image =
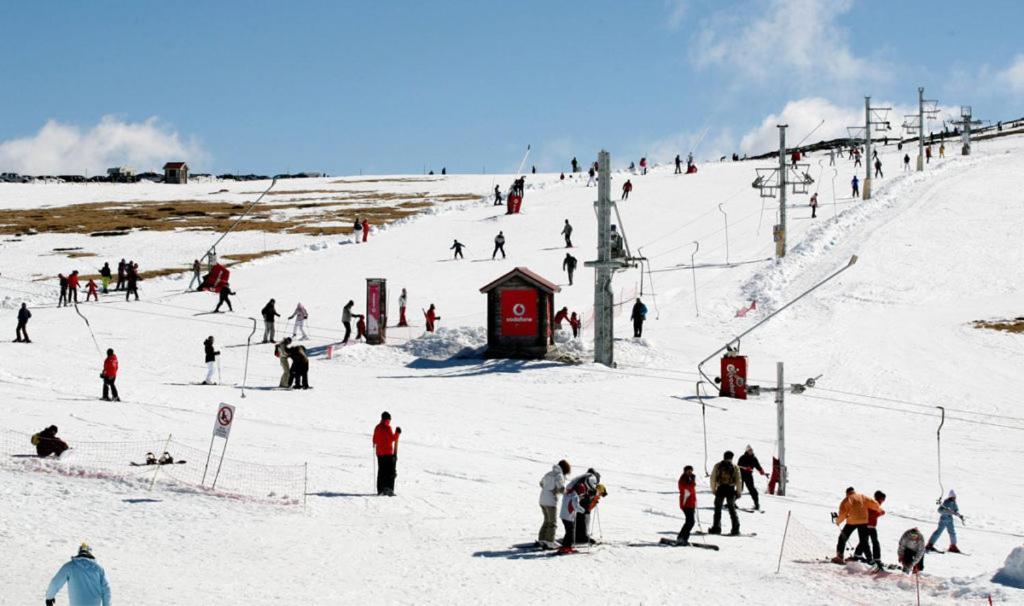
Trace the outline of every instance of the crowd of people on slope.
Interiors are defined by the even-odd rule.
[[[592,528],[591,521],[600,500],[609,494],[601,481],[601,475],[593,468],[567,482],[572,467],[566,460],[561,460],[547,473],[541,478],[539,503],[542,511],[543,521],[535,544],[539,547],[547,549],[557,549],[559,553],[565,554],[576,553],[576,545],[590,545],[597,542],[591,535]],[[564,533],[563,538],[556,543],[556,519],[562,522]]]
[[[108,294],[113,275],[109,263],[105,262],[99,272],[100,285],[90,276],[85,284],[81,283],[82,277],[76,268],[67,275],[58,273],[58,284],[59,294],[57,307],[63,307],[76,306],[79,302],[79,288],[84,288],[86,292],[83,302],[93,301],[98,302],[100,294]],[[115,290],[120,291],[125,291],[125,300],[128,301],[133,294],[138,301],[138,283],[141,279],[138,264],[133,261],[126,261],[122,258],[118,265],[118,275]]]

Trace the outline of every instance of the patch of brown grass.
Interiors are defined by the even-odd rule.
[[[82,251],[76,251],[74,252],[68,252],[64,254],[69,258],[74,259],[78,258],[95,257],[98,255],[92,252]]]
[[[1012,320],[985,321],[979,320],[972,323],[975,328],[995,330],[1019,334],[1024,333],[1024,317],[1019,317]]]

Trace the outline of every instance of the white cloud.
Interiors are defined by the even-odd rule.
[[[665,4],[667,8],[668,12],[666,23],[669,29],[673,31],[678,30],[684,21],[689,9],[689,0],[665,0]]]
[[[1019,95],[1024,94],[1024,54],[1018,54],[1009,67],[997,73],[997,80],[1002,84],[1010,88],[1015,94]]]
[[[137,123],[124,122],[112,116],[104,116],[98,124],[85,131],[79,127],[50,120],[33,136],[0,142],[0,170],[28,174],[100,174],[110,167],[123,165],[134,166],[138,171],[157,170],[167,161],[184,160],[194,165],[206,161],[207,155],[195,138],[184,142],[177,132],[171,131],[154,117]]]

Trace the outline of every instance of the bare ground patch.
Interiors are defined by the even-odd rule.
[[[975,328],[995,330],[1019,334],[1024,333],[1024,317],[1018,317],[1011,320],[978,320],[971,323]]]

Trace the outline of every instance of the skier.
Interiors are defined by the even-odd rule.
[[[76,556],[62,566],[49,583],[46,593],[45,606],[54,606],[56,602],[56,596],[67,583],[70,606],[111,606],[111,589],[103,568],[96,562],[90,548],[86,543],[82,543]]]
[[[875,172],[874,176],[877,178],[884,177],[882,170],[882,164],[880,160],[876,158],[874,164]]]
[[[494,242],[495,247],[492,253],[492,260],[494,260],[497,253],[500,251],[504,259],[506,258],[506,254],[504,250],[505,238],[502,231],[499,231],[499,234],[495,237]]]
[[[279,358],[279,362],[282,368],[282,375],[279,383],[279,387],[284,388],[290,387],[292,382],[292,376],[289,363],[288,353],[288,349],[291,345],[292,339],[287,337],[275,346],[275,356]]]
[[[67,279],[68,281],[68,286],[67,301],[69,304],[73,301],[76,306],[78,302],[77,294],[79,283],[79,274],[77,270],[73,270]]]
[[[581,321],[576,312],[572,312],[569,320],[570,326],[572,330],[573,338],[578,338],[579,336],[581,325]]]
[[[910,169],[910,159],[909,154],[905,154],[903,159],[903,163],[904,171],[909,171]]]
[[[569,285],[573,285],[573,275],[577,265],[577,259],[569,253],[567,252],[563,262],[562,268],[566,271],[568,275]]]
[[[810,206],[812,210],[812,218],[816,218],[816,212],[818,205],[818,197],[817,193],[813,193],[810,199]]]
[[[138,272],[138,265],[130,261],[126,266],[126,278],[127,282],[126,293],[126,303],[130,297],[133,293],[137,302],[139,299],[137,282],[141,279]]]
[[[126,262],[123,257],[118,264],[118,274],[116,286],[117,291],[123,290],[124,283],[126,274]]]
[[[904,574],[917,573],[924,570],[925,542],[924,538],[919,529],[915,527],[906,531],[900,538],[898,546],[898,558],[903,570]]]
[[[941,504],[937,510],[940,514],[940,518],[938,526],[931,536],[925,548],[929,551],[938,551],[934,546],[935,542],[940,538],[944,530],[949,532],[949,536],[950,544],[947,550],[954,553],[960,553],[957,543],[955,528],[953,517],[958,517],[963,523],[964,519],[959,512],[957,501],[957,496],[954,490],[950,489],[946,499]]]
[[[623,184],[622,191],[622,200],[628,199],[629,194],[632,190],[632,186],[631,181],[627,179],[627,181]]]
[[[22,303],[17,316],[16,337],[15,342],[32,343],[27,333],[27,322],[33,316],[27,307],[27,303]]]
[[[723,503],[727,506],[731,523],[730,535],[740,535],[740,526],[735,504],[735,500],[741,495],[743,486],[740,471],[732,461],[734,454],[730,451],[726,451],[723,455],[723,459],[713,467],[710,477],[711,491],[715,495],[713,525],[708,531],[709,534],[721,534],[721,516]]]
[[[56,435],[58,431],[57,426],[52,425],[32,436],[31,441],[36,448],[37,457],[44,458],[52,454],[59,458],[65,451],[69,449],[69,445]]]
[[[435,305],[432,302],[429,306],[428,310],[424,312],[427,332],[434,332],[435,325],[436,321],[441,319],[436,313]]]
[[[852,153],[854,161],[854,167],[858,167],[862,165],[861,162],[861,154],[859,148],[854,148],[851,153]]]
[[[857,197],[860,195],[859,184],[859,179],[855,174],[851,181],[852,193],[852,197]]]
[[[574,545],[578,543],[589,544],[596,543],[589,536],[589,513],[596,506],[599,499],[607,493],[600,481],[600,474],[590,467],[586,473],[575,478],[567,484],[560,511],[560,515],[566,534],[562,541],[562,546],[558,552],[563,554],[575,553]]]
[[[835,149],[830,147],[829,152],[829,166],[834,166],[835,164]]]
[[[365,244],[367,242],[369,231],[370,233],[370,225],[365,217],[363,217],[361,225],[362,236],[362,240]]]
[[[500,192],[500,186],[495,184],[494,191],[494,201],[493,206],[503,205],[503,199]]]
[[[405,288],[403,288],[398,301],[399,307],[399,318],[398,327],[407,327],[408,325],[406,316],[407,298],[407,293]]]
[[[215,308],[214,313],[219,313],[221,305],[226,303],[230,311],[233,311],[232,303],[229,298],[229,295],[235,295],[238,293],[231,291],[229,284],[225,282],[222,287],[219,293],[219,300],[217,305]]]
[[[453,258],[454,259],[464,258],[462,250],[465,246],[465,245],[461,243],[456,239],[455,239],[453,244],[450,248],[450,250],[455,250]]]
[[[119,395],[115,384],[118,368],[118,360],[113,349],[108,349],[106,357],[103,364],[103,369],[100,376],[103,381],[103,391],[102,400],[107,401],[111,401],[111,396],[114,402],[120,402]]]
[[[639,165],[640,169],[640,173],[642,176],[647,174],[647,162],[646,157],[642,157],[640,160]]]
[[[355,316],[357,320],[356,323],[356,329],[357,333],[356,337],[356,341],[365,340],[366,330],[365,315],[361,314],[356,314]]]
[[[308,318],[308,313],[305,307],[299,302],[294,311],[288,318],[290,320],[294,318],[293,332],[291,336],[295,338],[299,332],[302,336],[302,340],[307,340],[308,336],[304,328],[305,323]]]
[[[90,298],[98,302],[97,286],[94,280],[90,279],[86,285],[87,289],[87,293],[86,302],[90,301]]]
[[[636,174],[635,165],[635,163],[631,161],[631,162],[628,168],[630,174]]]
[[[193,275],[188,288],[190,290],[192,289],[194,284],[201,286],[202,282],[201,274],[202,270],[200,262],[198,259],[194,259],[192,266],[192,271]]]
[[[677,543],[684,546],[689,544],[689,536],[695,522],[696,504],[696,478],[693,472],[693,467],[689,465],[684,467],[683,472],[678,481],[679,497],[679,506],[684,515],[685,521],[677,537]]]
[[[101,281],[102,289],[103,294],[108,294],[109,285],[111,281],[112,275],[111,269],[108,262],[104,262],[103,267],[99,271],[101,277]]]
[[[275,318],[280,316],[275,307],[275,299],[271,298],[261,311],[265,328],[262,343],[272,343],[276,342],[275,337]]]
[[[865,559],[874,561],[876,565],[881,565],[881,549],[877,531],[878,518],[886,513],[880,506],[886,501],[886,495],[881,491],[875,491],[874,495],[874,501],[879,507],[878,511],[873,510],[869,510],[868,515],[867,532],[870,543],[858,543],[854,553],[855,556],[863,556]]]
[[[853,532],[857,532],[859,542],[867,544],[868,540],[867,526],[869,521],[869,515],[871,511],[882,511],[877,503],[872,499],[855,491],[853,487],[847,487],[846,496],[840,504],[838,514],[835,518],[836,525],[841,526],[845,523],[839,535],[836,550],[836,556],[832,559],[832,563],[843,564],[845,560],[844,556],[846,543]],[[873,563],[873,559],[868,556],[868,563]]]
[[[681,158],[679,154],[676,154],[674,161],[675,169],[674,174],[682,174],[681,166],[682,162]]]
[[[944,158],[945,151],[945,147],[944,142],[940,144],[939,151],[939,156],[940,158]]]
[[[925,151],[926,163],[930,163],[930,158],[931,160],[932,154],[931,145],[927,145],[929,146],[926,146]]]
[[[749,493],[754,503],[754,510],[760,510],[759,503],[759,494],[754,483],[753,470],[758,471],[762,476],[766,475],[753,451],[752,446],[748,444],[743,455],[739,457],[737,464],[741,472],[741,478]]]
[[[568,320],[569,313],[567,307],[564,307],[556,313],[553,320],[556,330],[562,330],[562,322]]]
[[[586,186],[589,187],[596,184],[595,177],[595,169],[592,167],[588,169],[588,180]]]
[[[539,503],[543,516],[543,522],[538,535],[537,545],[546,548],[555,548],[556,522],[558,515],[559,495],[565,494],[565,479],[571,471],[571,465],[563,459],[553,466],[551,470],[543,476],[540,482],[541,491],[539,498]]]
[[[305,347],[301,345],[289,347],[286,350],[291,362],[291,368],[290,375],[292,379],[292,386],[296,389],[309,389],[308,379],[309,359]]]
[[[876,161],[879,159],[878,156],[877,148],[872,151],[872,160]]]
[[[632,308],[630,319],[633,321],[633,326],[634,338],[642,338],[643,324],[646,318],[647,309],[638,296]]]
[[[391,414],[385,410],[381,415],[381,421],[374,429],[372,442],[377,460],[377,496],[395,496],[394,490],[397,462],[397,448],[399,439],[402,432],[401,427],[391,430]]]
[[[202,385],[212,385],[216,383],[213,380],[217,358],[220,354],[220,352],[214,349],[214,336],[210,336],[203,342],[204,348],[204,358],[207,368],[207,373]]]
[[[58,274],[60,293],[58,304],[58,307],[63,307],[68,305],[68,278],[62,274]]]
[[[561,233],[564,237],[566,245],[566,248],[571,248],[573,247],[571,239],[573,228],[567,219],[565,219],[563,228]]]
[[[576,157],[573,157],[571,163],[572,173],[577,173],[579,168],[578,162]]]
[[[342,323],[345,329],[345,334],[341,344],[347,344],[348,341],[351,334],[351,328],[352,308],[354,305],[354,301],[350,300],[343,308],[342,319]]]

